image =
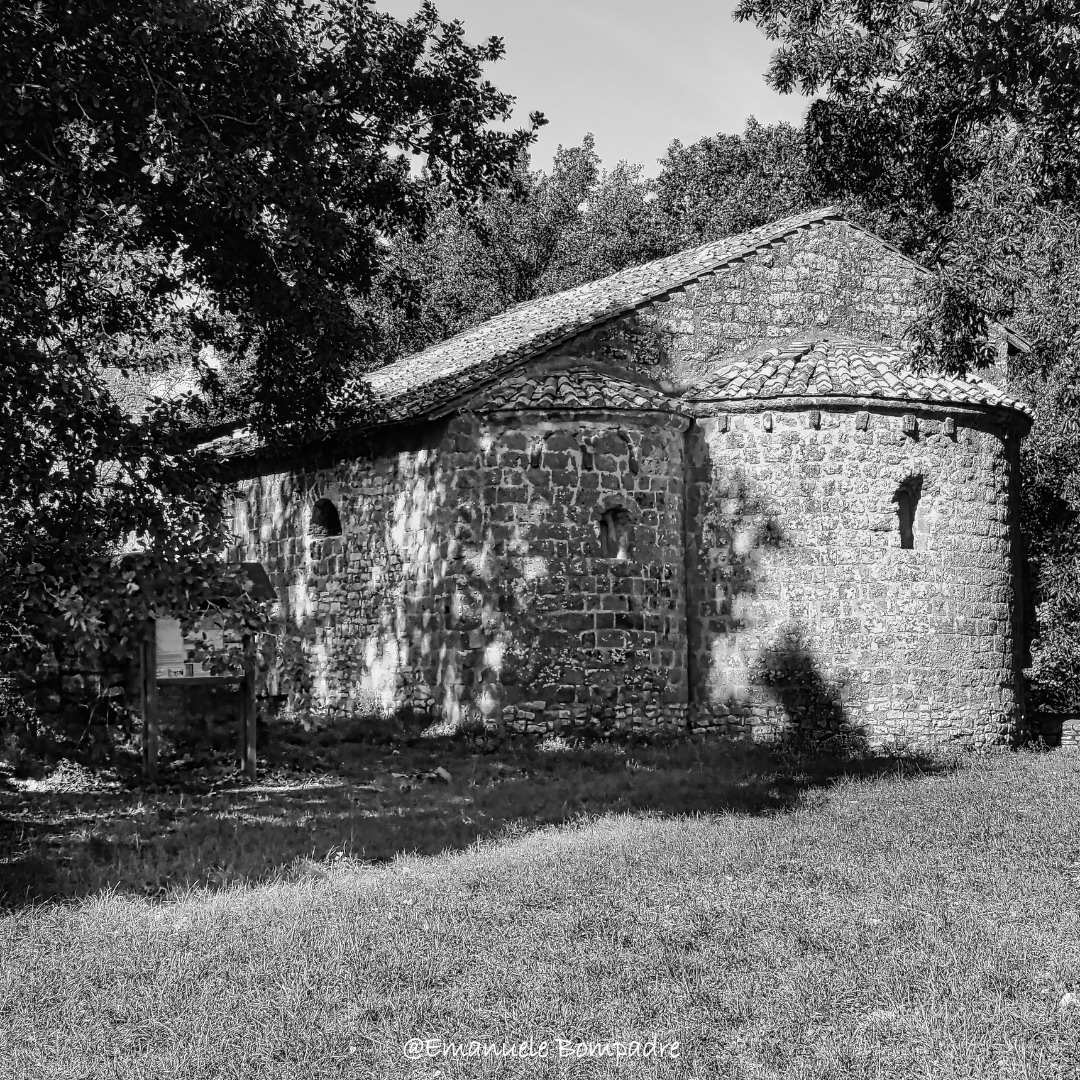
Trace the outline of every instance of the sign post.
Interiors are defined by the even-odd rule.
[[[241,762],[247,779],[253,782],[257,779],[257,720],[255,658],[252,639],[246,635],[243,641],[245,668],[241,689],[242,698],[241,709]]]
[[[159,733],[157,702],[157,653],[156,630],[154,622],[150,620],[144,628],[139,650],[139,694],[142,723],[142,770],[144,783],[155,783],[157,779],[158,765]]]

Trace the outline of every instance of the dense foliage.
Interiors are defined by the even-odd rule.
[[[675,140],[662,160],[656,186],[659,208],[673,234],[677,249],[691,246],[767,224],[824,202],[824,192],[810,169],[803,132],[787,123],[763,126],[751,116],[742,134],[731,135],[720,133],[686,146]]]
[[[550,173],[530,170],[527,157],[520,159],[510,183],[487,200],[475,215],[466,216],[441,192],[434,192],[431,226],[421,238],[401,232],[394,237],[375,306],[396,355],[406,354],[449,336],[524,301],[565,289],[663,253],[666,249],[640,168],[621,164],[610,173],[603,172],[590,136],[580,148],[558,148]],[[397,301],[403,294],[411,299],[405,306]]]
[[[926,294],[933,302],[921,334],[922,354],[953,371],[990,361],[984,345],[988,318],[1009,314],[1009,303],[995,303],[1010,273],[1018,271],[1015,221],[1001,233],[979,229],[979,216],[985,205],[983,181],[1000,166],[1002,156],[1022,158],[1022,187],[1032,186],[1043,202],[1073,198],[1080,171],[1080,11],[1069,0],[987,4],[979,0],[935,0],[925,3],[891,0],[870,5],[854,0],[814,3],[807,0],[741,0],[735,18],[751,19],[779,45],[766,78],[778,91],[820,95],[809,108],[806,125],[811,166],[832,193],[855,198],[877,226],[929,265],[934,275]],[[1008,186],[1000,195],[1023,194]]]
[[[1032,570],[1028,581],[1034,592],[1028,616],[1028,637],[1032,640],[1031,705],[1056,712],[1080,709],[1080,209],[1060,206],[1030,208],[1020,257],[1027,271],[1025,286],[1017,296],[1013,320],[1035,343],[1031,356],[1018,358],[1014,389],[1035,405],[1036,421],[1022,448],[1022,521]]]
[[[890,204],[917,229],[935,229],[925,210],[948,216],[956,206],[959,188],[982,171],[984,136],[998,124],[1023,130],[1032,150],[1037,180],[1050,197],[1070,197],[1080,176],[1080,118],[1075,107],[1080,85],[1080,11],[1071,0],[1011,0],[994,4],[978,0],[879,0],[872,5],[858,0],[742,0],[734,17],[753,21],[778,45],[767,79],[778,91],[821,95],[808,110],[808,131],[819,152],[816,161],[833,187],[863,191],[874,205]]]
[[[688,146],[673,141],[652,180],[639,165],[620,162],[610,170],[603,169],[591,135],[578,147],[558,149],[550,171],[531,170],[523,157],[511,181],[468,218],[448,199],[434,193],[430,226],[424,235],[395,234],[385,265],[385,272],[370,309],[394,355],[403,355],[443,339],[523,302],[594,280],[630,266],[781,218],[820,202],[821,194],[809,175],[801,132],[789,125],[762,126],[751,117],[743,134],[708,136]]]
[[[221,495],[211,464],[186,448],[181,406],[160,404],[130,416],[116,393],[124,377],[186,368],[209,386],[206,347],[247,358],[232,396],[263,435],[299,437],[329,419],[348,420],[365,409],[356,373],[383,358],[363,298],[380,270],[386,235],[422,229],[430,209],[429,187],[468,204],[502,181],[532,138],[532,130],[495,131],[490,122],[507,119],[512,101],[482,77],[482,66],[502,55],[498,39],[470,46],[459,23],[442,23],[429,3],[405,23],[376,11],[371,0],[130,0],[14,0],[5,6],[0,51],[0,433],[6,455],[0,475],[0,656],[4,668],[36,681],[65,666],[101,667],[103,650],[124,651],[149,608],[193,611],[223,591]],[[249,629],[259,623],[257,605],[239,603],[236,616]],[[413,176],[412,154],[425,161],[425,180]],[[124,543],[142,553],[119,561]]]

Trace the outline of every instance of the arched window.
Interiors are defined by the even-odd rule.
[[[921,477],[911,477],[904,481],[897,490],[892,499],[897,508],[900,542],[900,548],[905,549],[914,549],[916,513],[921,489]]]
[[[310,524],[310,535],[314,538],[323,538],[341,535],[342,530],[339,514],[332,501],[326,498],[317,500],[312,509]]]
[[[631,535],[632,519],[628,509],[617,506],[605,511],[600,518],[599,535],[601,557],[625,561],[631,559]]]

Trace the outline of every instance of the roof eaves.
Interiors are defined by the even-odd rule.
[[[701,415],[709,407],[725,404],[749,405],[756,410],[768,407],[777,408],[782,405],[801,406],[832,403],[838,405],[853,403],[871,403],[877,406],[897,409],[914,406],[931,406],[946,412],[950,407],[977,410],[1002,410],[1023,415],[1030,420],[1034,414],[1031,407],[1024,402],[1008,398],[997,400],[971,400],[945,399],[926,394],[905,396],[896,396],[862,392],[857,387],[853,392],[792,394],[780,392],[767,394],[753,394],[739,393],[706,397],[684,399],[684,406],[691,415]]]

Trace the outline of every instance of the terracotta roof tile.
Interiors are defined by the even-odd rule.
[[[439,344],[367,375],[376,402],[365,429],[452,412],[462,407],[483,410],[530,408],[698,409],[692,402],[780,397],[865,396],[901,400],[998,405],[1030,414],[1030,409],[980,378],[954,379],[934,375],[916,376],[905,367],[902,352],[889,346],[837,340],[800,342],[750,358],[714,359],[721,367],[678,399],[598,372],[570,371],[531,377],[522,375],[469,399],[479,388],[588,328],[681,289],[690,283],[779,243],[792,233],[841,216],[832,208],[805,213],[611,275],[556,295],[525,303]],[[256,452],[257,441],[242,433],[209,444],[224,456]],[[1018,336],[1004,328],[1010,341],[1028,347]]]
[[[960,378],[932,373],[918,375],[909,369],[904,351],[891,345],[833,339],[827,340],[793,342],[781,348],[733,361],[682,394],[683,403],[754,398],[815,397],[864,397],[939,404],[955,403],[1010,408],[1031,415],[1031,408],[975,374]]]
[[[673,290],[702,275],[782,241],[788,234],[840,216],[834,208],[811,211],[620,272],[564,292],[524,303],[432,347],[373,372],[367,377],[388,421],[406,419],[468,391],[480,370],[486,377],[545,350],[599,322],[612,318]]]
[[[511,377],[472,399],[464,408],[474,412],[489,412],[506,410],[596,408],[627,410],[672,410],[678,408],[678,401],[658,390],[594,370],[579,369],[550,374],[522,374]]]
[[[672,411],[688,415],[708,415],[722,402],[803,398],[876,398],[882,401],[1000,407],[1031,415],[1031,408],[975,374],[960,378],[930,373],[917,376],[907,365],[905,353],[894,346],[841,339],[798,341],[763,353],[722,362],[718,370],[676,397],[639,382],[587,367],[551,372],[517,372],[460,403],[454,410],[481,413],[535,409],[591,409]],[[259,452],[259,444],[248,431],[240,431],[203,445],[226,458]]]

